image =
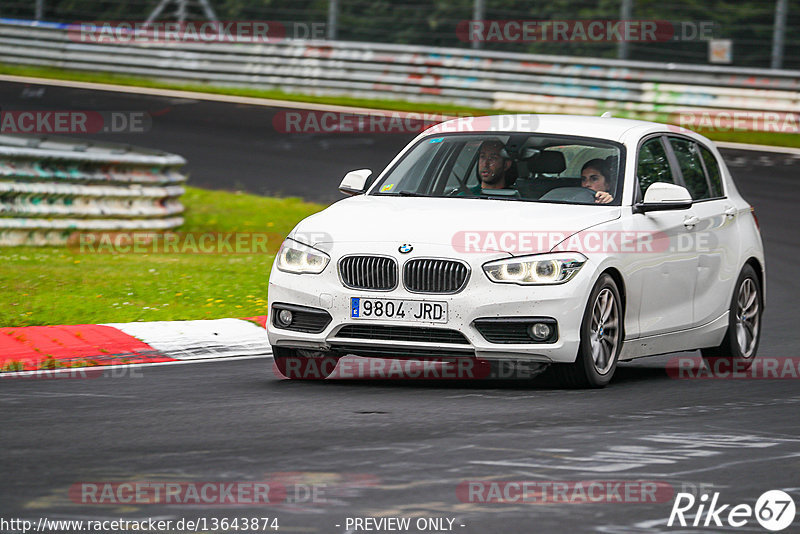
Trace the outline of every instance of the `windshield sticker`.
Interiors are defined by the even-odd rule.
[[[434,138],[429,141],[429,143],[439,143],[443,141],[443,138]]]
[[[394,188],[395,184],[387,184],[383,186],[382,186],[380,190],[380,192],[385,192],[390,191]]]

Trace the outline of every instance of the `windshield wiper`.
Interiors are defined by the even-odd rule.
[[[416,192],[410,191],[406,191],[402,190],[395,193],[400,196],[413,197],[417,197],[428,196]]]

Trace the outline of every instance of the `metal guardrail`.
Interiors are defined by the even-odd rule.
[[[178,198],[185,192],[181,185],[186,179],[178,170],[186,161],[179,156],[123,146],[41,137],[0,135],[0,246],[23,245],[65,244],[74,231],[96,231],[167,230],[181,225],[183,208]]]
[[[594,59],[356,42],[287,40],[273,43],[176,43],[154,42],[130,44],[80,42],[66,25],[0,19],[0,63],[33,65],[140,76],[187,83],[262,88],[314,95],[343,95],[362,98],[436,102],[515,111],[598,114],[609,110],[620,116],[666,117],[684,111],[738,110],[791,113],[800,112],[800,71],[787,71]]]

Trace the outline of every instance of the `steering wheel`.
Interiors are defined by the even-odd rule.
[[[549,191],[540,197],[539,201],[546,201],[548,200],[572,202],[586,204],[594,204],[596,192],[590,189],[581,187],[562,187],[560,188],[556,188]]]
[[[474,194],[466,185],[460,184],[459,186],[453,189],[446,193],[446,196],[449,197],[457,196],[462,193],[468,195],[473,196]]]
[[[474,195],[474,193],[467,187],[465,179],[459,176],[454,172],[453,175],[456,179],[458,183],[457,187],[444,194],[448,197],[456,196],[461,193],[469,195]]]

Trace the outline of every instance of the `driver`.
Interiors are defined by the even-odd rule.
[[[507,173],[513,162],[504,153],[504,144],[500,141],[495,139],[482,142],[479,149],[478,174],[480,181],[479,185],[470,190],[474,193],[479,195],[483,189],[503,189],[507,187]]]
[[[595,192],[595,203],[604,204],[609,203],[613,201],[613,197],[610,192],[611,190],[611,171],[608,163],[604,160],[599,158],[587,161],[583,166],[581,170],[581,187],[587,188]]]

